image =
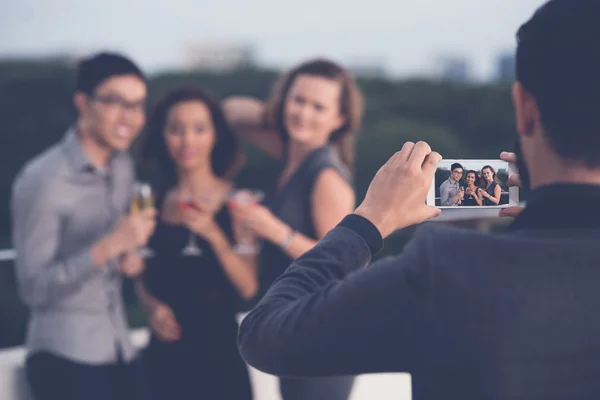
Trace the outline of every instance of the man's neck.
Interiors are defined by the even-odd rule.
[[[87,131],[79,126],[76,129],[76,135],[85,154],[94,166],[100,168],[104,168],[107,166],[113,151],[112,149],[100,143]]]
[[[554,184],[577,184],[600,185],[600,167],[590,168],[582,163],[553,159],[543,163],[538,163],[545,167],[533,168],[530,169],[530,179],[531,189]]]

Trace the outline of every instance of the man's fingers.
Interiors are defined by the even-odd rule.
[[[414,143],[409,141],[404,144],[401,150],[397,153],[396,160],[393,161],[400,161],[404,162],[408,160],[413,149],[415,145]]]
[[[520,175],[518,174],[513,174],[508,178],[507,183],[509,187],[522,187],[522,183],[520,179]]]
[[[426,220],[437,217],[438,216],[441,214],[441,209],[438,208],[433,206],[427,206],[427,211],[425,220]]]
[[[157,214],[157,210],[153,208],[149,208],[141,211],[140,215],[145,218],[149,219],[153,219],[155,218]]]
[[[501,217],[517,217],[524,209],[524,207],[520,206],[513,206],[515,207],[504,208],[500,210],[499,215]]]
[[[517,162],[517,158],[516,153],[512,152],[502,152],[500,155],[500,159],[511,163],[515,163]]]
[[[415,165],[422,166],[424,162],[426,157],[431,153],[431,148],[426,142],[420,141],[415,144],[411,153],[408,160],[409,163]]]
[[[428,174],[434,175],[439,163],[442,159],[442,157],[439,153],[435,152],[431,152],[425,159],[424,163],[423,164],[423,170]]]

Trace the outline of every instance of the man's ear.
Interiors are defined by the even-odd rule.
[[[89,98],[85,93],[81,92],[76,92],[73,96],[73,103],[78,114],[81,115],[85,115],[89,106]]]
[[[525,89],[520,82],[516,81],[512,87],[512,96],[516,117],[516,128],[519,135],[524,136],[531,136],[534,132],[536,127],[536,123],[539,119],[539,110],[535,99]]]

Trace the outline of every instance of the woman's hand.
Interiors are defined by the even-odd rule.
[[[281,237],[285,237],[286,233],[280,233],[283,231],[287,232],[289,228],[272,213],[269,209],[262,205],[255,204],[253,205],[236,205],[232,210],[235,220],[240,221],[244,228],[248,229],[258,236],[272,241],[276,241]]]
[[[214,219],[214,215],[210,212],[206,210],[203,210],[201,205],[196,206],[198,207],[186,206],[180,207],[181,216],[181,220],[184,226],[205,239],[210,242],[218,232],[219,228]]]
[[[174,314],[170,307],[165,304],[157,301],[152,308],[149,317],[149,324],[153,332],[157,335],[160,340],[167,342],[173,342],[179,340],[181,337],[181,328],[177,322]]]

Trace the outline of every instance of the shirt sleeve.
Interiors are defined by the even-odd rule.
[[[420,350],[425,340],[428,316],[428,276],[425,252],[420,244],[425,236],[413,240],[399,256],[381,259],[367,267],[372,257],[366,231],[345,221],[331,231],[312,249],[296,260],[273,284],[260,302],[241,324],[238,339],[239,350],[247,363],[264,372],[281,376],[325,376],[385,372],[404,372],[412,370],[419,359]]]
[[[448,181],[445,181],[440,187],[441,206],[450,206],[454,205],[453,199],[451,198],[450,193],[451,186],[448,183]]]
[[[77,289],[80,283],[94,272],[93,263],[91,255],[91,247],[83,248],[79,251],[64,257],[58,257],[59,242],[61,235],[61,215],[48,196],[44,185],[33,181],[27,176],[21,176],[14,185],[11,206],[13,221],[13,234],[14,246],[17,252],[16,265],[17,282],[20,294],[24,302],[31,307],[45,306],[54,303]]]

